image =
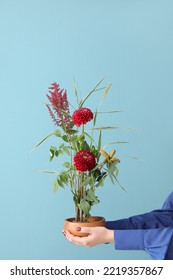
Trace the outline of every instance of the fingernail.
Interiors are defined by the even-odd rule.
[[[65,231],[62,231],[62,233],[66,238],[66,234]]]
[[[77,227],[76,229],[77,231],[81,231],[81,227]]]

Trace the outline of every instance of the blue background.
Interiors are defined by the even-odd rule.
[[[82,98],[103,76],[105,85],[111,82],[112,86],[102,109],[106,111],[114,109],[123,110],[120,114],[102,116],[99,120],[99,125],[108,124],[135,128],[135,130],[118,129],[105,134],[103,145],[114,140],[130,142],[127,145],[116,145],[117,155],[121,160],[119,167],[119,179],[126,189],[126,194],[117,185],[113,186],[109,181],[98,192],[101,203],[93,209],[92,214],[104,215],[109,221],[149,211],[160,207],[172,188],[173,175],[172,168],[173,148],[172,150],[173,136],[172,122],[173,116],[172,104],[173,42],[173,2],[168,0],[70,0],[0,0],[0,90],[1,94],[0,111],[1,132],[0,159],[1,180],[0,191],[0,259],[139,259],[149,259],[145,252],[129,251],[115,251],[113,245],[101,245],[89,249],[75,246],[67,242],[61,233],[64,219],[72,215],[73,209],[70,191],[61,189],[55,194],[52,190],[53,175],[33,172],[40,169],[58,169],[58,162],[50,163],[48,149],[54,139],[50,140],[34,151],[30,152],[36,143],[47,134],[53,131],[54,127],[44,104],[47,100],[45,94],[49,85],[55,81],[68,90],[68,96],[74,105],[73,78],[74,76]],[[94,98],[87,104],[93,106],[97,103]],[[138,161],[132,157],[139,157]]]

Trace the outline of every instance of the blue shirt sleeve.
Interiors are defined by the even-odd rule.
[[[162,207],[162,209],[173,209],[173,190],[166,199]]]
[[[114,233],[115,245],[115,249],[120,250],[144,250],[150,255],[152,259],[159,260],[167,259],[166,254],[167,256],[167,251],[172,239],[173,235],[173,227],[165,227],[167,228],[162,227],[164,228],[148,229],[142,229],[120,230],[115,230]],[[173,256],[169,256],[169,259],[173,259]],[[172,249],[171,247],[171,253],[172,251],[173,247]]]
[[[173,260],[173,193],[172,191],[165,201],[161,209],[155,210],[148,213],[137,215],[124,219],[113,221],[106,221],[106,227],[114,230],[115,249],[124,250],[144,250],[150,255],[152,259],[168,259]]]

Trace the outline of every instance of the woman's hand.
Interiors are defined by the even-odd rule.
[[[76,245],[79,245],[87,247],[91,247],[99,244],[106,243],[114,243],[114,231],[112,230],[110,230],[104,227],[79,227],[81,228],[77,228],[77,230],[83,233],[87,233],[90,234],[86,237],[78,237],[73,235],[68,231],[67,230],[65,231],[63,230],[62,232],[64,235],[68,240]]]

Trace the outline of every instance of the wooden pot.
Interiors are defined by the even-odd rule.
[[[75,222],[75,218],[69,218],[64,221],[64,230],[67,230],[74,235],[77,236],[81,237],[88,236],[88,234],[86,233],[81,233],[81,232],[76,230],[77,227],[101,227],[99,226],[105,227],[105,221],[104,217],[96,216],[90,216],[87,221],[83,222]]]

